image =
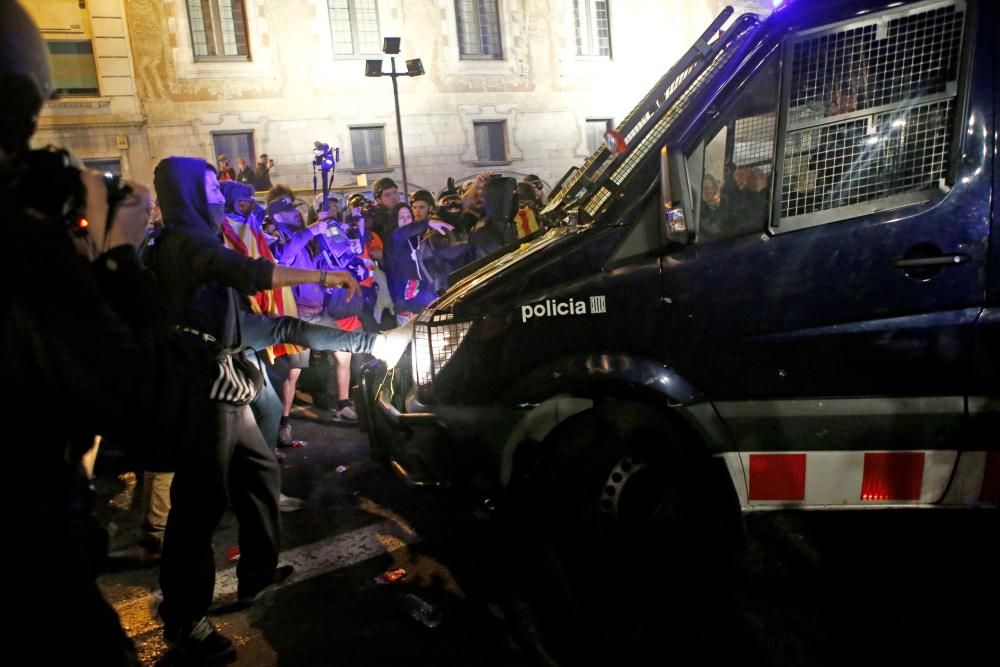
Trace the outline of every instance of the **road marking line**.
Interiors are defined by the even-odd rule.
[[[279,564],[291,564],[296,568],[290,577],[270,591],[307,580],[369,559],[402,548],[419,540],[415,533],[393,521],[383,521],[320,541],[282,552],[279,556]],[[159,625],[158,619],[154,620],[155,608],[162,597],[161,591],[157,590],[112,603],[127,629],[134,630],[128,633],[133,636],[147,632]],[[214,593],[215,601],[236,596],[237,589],[236,567],[217,572]]]

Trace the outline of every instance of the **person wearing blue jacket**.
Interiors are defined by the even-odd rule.
[[[455,228],[448,223],[433,218],[415,222],[412,209],[409,204],[401,203],[393,207],[391,214],[392,232],[389,237],[384,253],[385,271],[388,281],[389,292],[393,301],[398,323],[403,324],[432,302],[436,296],[429,277],[422,274],[417,258],[417,250],[421,242],[421,236],[429,229],[443,235]]]

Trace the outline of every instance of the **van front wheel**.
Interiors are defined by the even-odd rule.
[[[724,596],[731,565],[740,552],[742,524],[729,478],[721,479],[715,460],[683,440],[675,428],[659,420],[632,421],[590,411],[568,420],[553,432],[532,464],[512,484],[505,524],[511,569],[509,612],[522,640],[544,664],[590,664],[597,658],[623,664],[669,647],[673,654],[697,634],[697,619]]]

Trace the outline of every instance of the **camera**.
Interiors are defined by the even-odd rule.
[[[87,192],[80,177],[81,171],[74,163],[74,159],[68,151],[51,145],[44,148],[29,151],[21,162],[19,174],[15,185],[19,200],[23,205],[34,209],[51,219],[62,220],[67,229],[76,235],[83,235],[87,230],[86,211]],[[107,191],[108,216],[106,225],[109,231],[117,207],[132,194],[132,188],[117,175],[106,172],[103,176]]]
[[[314,157],[313,164],[315,166],[321,167],[324,171],[332,169],[339,160],[339,155],[340,151],[339,147],[333,149],[327,144],[315,140],[313,152]]]

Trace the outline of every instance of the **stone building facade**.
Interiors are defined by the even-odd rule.
[[[402,182],[392,85],[388,77],[365,77],[366,59],[383,59],[386,72],[391,60],[382,53],[382,37],[401,37],[401,54],[395,57],[397,69],[406,70],[406,59],[421,58],[425,75],[397,79],[409,186],[440,190],[448,176],[467,177],[485,169],[513,174],[536,173],[551,184],[588,155],[607,127],[616,124],[727,3],[743,10],[769,11],[768,0],[425,0],[23,0],[36,16],[58,4],[75,7],[93,43],[99,91],[95,96],[67,96],[47,109],[39,139],[69,146],[85,158],[119,158],[125,174],[149,183],[155,162],[170,155],[194,155],[213,161],[221,151],[232,159],[267,153],[277,164],[271,180],[302,188],[313,187],[313,142],[320,141],[341,149],[333,184],[345,185],[389,175]]]

